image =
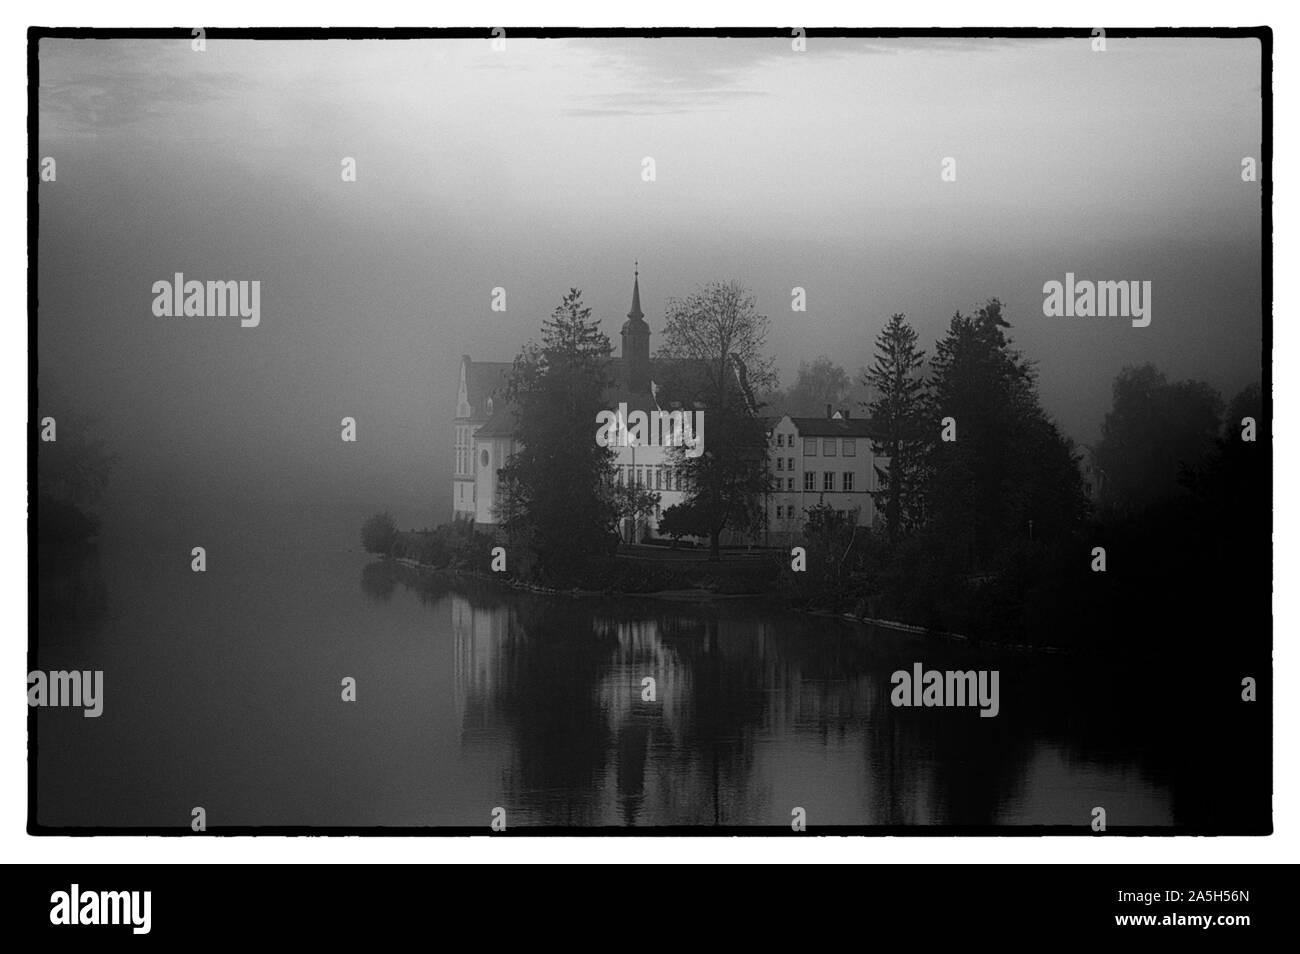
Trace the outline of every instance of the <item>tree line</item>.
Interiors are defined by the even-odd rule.
[[[1145,631],[1138,644],[1154,648],[1215,626],[1267,627],[1267,586],[1270,578],[1268,442],[1261,387],[1252,384],[1227,403],[1205,382],[1169,380],[1151,364],[1120,370],[1096,447],[1077,447],[1039,403],[1036,366],[1014,347],[1002,303],[994,298],[968,314],[955,313],[929,353],[904,314],[893,314],[875,338],[873,359],[854,382],[828,358],[802,365],[794,387],[779,393],[766,342],[768,323],[742,285],[725,281],[670,300],[655,371],[660,399],[709,415],[708,441],[699,458],[673,449],[670,463],[684,475],[685,502],[662,512],[660,534],[705,538],[716,560],[724,532],[757,535],[764,527],[769,479],[763,399],[833,405],[853,393],[870,422],[879,476],[873,495],[879,526],[859,526],[853,516],[821,505],[804,512],[805,565],[796,569],[787,554],[773,553],[768,589],[798,606],[894,620],[998,642],[1101,647]],[[500,470],[498,520],[510,554],[510,576],[550,585],[616,589],[630,581],[611,573],[623,520],[643,519],[660,505],[659,493],[615,480],[615,451],[593,441],[593,426],[611,387],[612,346],[576,289],[571,289],[516,359],[506,392],[519,448]],[[1221,594],[1209,608],[1191,594]]]

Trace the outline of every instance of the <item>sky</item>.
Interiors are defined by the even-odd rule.
[[[1260,376],[1262,337],[1260,186],[1241,181],[1241,159],[1261,152],[1260,46],[1254,39],[1110,38],[1101,53],[1086,39],[810,39],[799,53],[788,39],[507,38],[501,51],[485,40],[275,42],[209,39],[200,53],[185,39],[40,41],[39,154],[55,158],[58,178],[39,187],[38,414],[92,414],[119,458],[109,501],[129,519],[260,512],[352,514],[390,507],[404,525],[430,525],[449,518],[459,357],[508,362],[572,286],[580,289],[616,346],[638,261],[642,304],[657,348],[666,302],[712,280],[741,280],[772,322],[768,347],[787,386],[801,362],[827,353],[856,377],[891,312],[906,313],[929,351],[953,314],[1001,298],[1016,346],[1038,365],[1041,403],[1075,441],[1096,441],[1119,369],[1151,360],[1172,379],[1205,379],[1229,397]],[[1082,279],[1152,281],[1152,323],[1043,316],[1043,285],[1069,272]],[[179,272],[188,279],[261,281],[261,322],[154,316],[152,285]],[[340,441],[342,417],[357,419],[357,443]],[[794,287],[806,289],[807,312],[790,310]],[[506,288],[506,312],[490,310],[493,288]],[[356,160],[356,182],[342,181],[343,157]],[[940,178],[944,158],[955,159],[956,181]],[[655,181],[642,179],[644,158],[654,158]]]

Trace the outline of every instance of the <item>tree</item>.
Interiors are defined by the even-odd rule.
[[[1000,301],[993,299],[971,316],[955,315],[932,360],[932,383],[928,426],[935,437],[941,437],[941,420],[951,417],[956,440],[932,440],[928,454],[925,493],[927,523],[940,539],[964,546],[967,569],[986,569],[1013,540],[1030,538],[1041,541],[1059,539],[1076,529],[1087,508],[1077,459],[1072,446],[1038,404],[1033,366],[1009,345]]]
[[[674,549],[682,536],[708,537],[709,528],[702,512],[688,502],[669,506],[664,512],[658,527],[659,533],[672,538]]]
[[[769,389],[775,380],[772,361],[763,353],[770,320],[756,312],[754,297],[735,281],[705,285],[686,298],[669,300],[660,358],[671,362],[671,390],[687,407],[703,410],[707,421],[702,453],[690,448],[674,448],[670,453],[674,466],[682,468],[691,506],[697,507],[708,530],[711,560],[720,560],[720,537],[724,529],[748,530],[760,525],[764,514],[763,495],[768,489],[766,438],[752,393]]]
[[[774,393],[772,404],[777,412],[794,416],[822,416],[826,405],[841,407],[846,403],[852,384],[848,374],[828,356],[822,355],[811,362],[801,361],[795,383],[785,391]]]
[[[858,526],[850,514],[838,511],[828,504],[818,504],[807,508],[803,534],[807,547],[807,595],[814,600],[835,603],[842,599],[851,590],[850,581],[865,555],[866,542],[870,536],[870,529]]]
[[[393,518],[388,511],[370,517],[363,523],[361,531],[361,540],[363,548],[370,553],[387,555],[391,552],[396,541],[398,532]]]
[[[597,413],[604,408],[604,393],[609,384],[606,368],[612,347],[583,303],[579,289],[571,289],[543,325],[541,344],[530,343],[516,359],[507,387],[508,413],[512,416],[514,438],[520,446],[500,471],[498,518],[510,544],[528,557],[515,565],[532,566],[539,577],[552,581],[579,579],[592,556],[605,552],[614,518],[612,487],[614,450],[599,446],[595,440]]]
[[[1096,449],[1096,465],[1105,473],[1104,497],[1107,504],[1130,510],[1141,509],[1179,492],[1181,475],[1200,466],[1213,450],[1221,427],[1223,404],[1218,392],[1208,384],[1191,380],[1171,384],[1152,364],[1124,368],[1115,379],[1112,390],[1113,403],[1102,424],[1102,438]]]
[[[926,385],[923,371],[924,351],[917,348],[917,334],[901,313],[895,313],[876,339],[876,361],[863,375],[863,383],[873,388],[879,396],[866,407],[876,435],[872,442],[875,453],[889,460],[886,468],[877,467],[880,489],[871,493],[879,508],[882,503],[889,539],[896,542],[904,530],[915,528],[921,521],[925,454],[932,436],[926,430]]]
[[[631,521],[632,527],[629,539],[623,541],[630,544],[636,541],[637,531],[642,524],[646,522],[660,504],[661,494],[632,483],[615,485],[612,493],[614,510],[620,531],[625,522]]]

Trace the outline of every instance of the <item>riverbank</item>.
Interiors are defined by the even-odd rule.
[[[412,558],[385,558],[407,569],[454,579],[465,579],[486,582],[533,594],[574,598],[631,598],[697,604],[759,599],[784,611],[812,617],[837,620],[955,643],[975,646],[988,645],[999,650],[1037,655],[1074,655],[1078,652],[1065,647],[979,640],[964,634],[943,631],[895,620],[794,605],[772,593],[722,593],[697,587],[686,589],[667,589],[652,591],[623,591],[574,588],[564,589],[547,587],[518,580],[501,574],[426,564]]]
[[[465,528],[429,532],[399,532],[388,559],[416,572],[436,573],[447,577],[488,582],[536,595],[592,598],[650,599],[691,604],[704,604],[744,599],[755,600],[782,611],[846,621],[959,644],[996,646],[1007,650],[1039,654],[1072,654],[1077,651],[1066,646],[981,636],[898,619],[870,611],[884,608],[864,599],[850,601],[837,599],[823,587],[804,592],[773,551],[730,551],[718,563],[701,558],[703,554],[650,547],[625,550],[593,564],[586,586],[559,588],[521,580],[505,572],[491,572],[493,548],[499,544],[495,537]]]

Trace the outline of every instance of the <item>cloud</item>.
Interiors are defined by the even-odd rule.
[[[41,80],[39,92],[42,135],[94,135],[135,126],[195,109],[238,92],[248,82],[233,71],[214,69],[189,49],[189,40],[98,40],[42,39],[40,50]]]
[[[823,62],[829,58],[875,55],[901,55],[918,52],[957,53],[987,52],[1010,45],[1045,41],[1004,38],[930,37],[887,38],[807,37],[805,52],[794,52],[790,33],[764,37],[576,38],[565,43],[590,54],[593,65],[609,77],[609,91],[588,93],[585,104],[564,111],[570,116],[649,115],[687,112],[715,108],[743,100],[771,95],[764,72],[782,63]]]

